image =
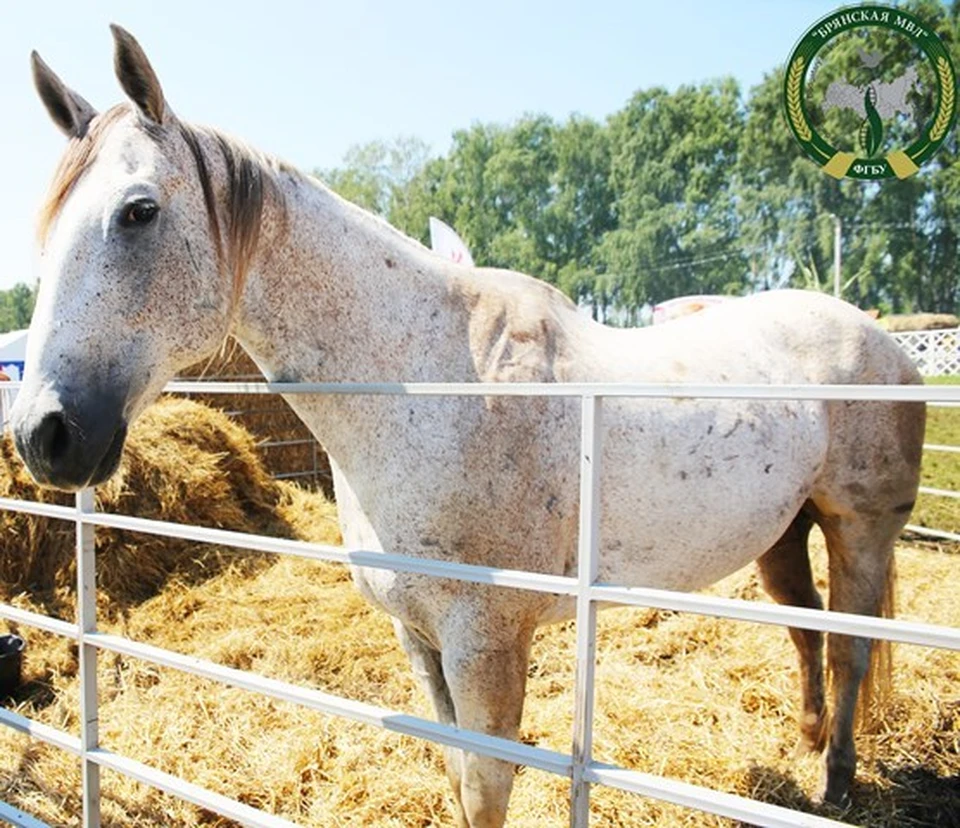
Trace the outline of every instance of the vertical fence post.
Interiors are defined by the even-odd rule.
[[[576,623],[576,672],[570,824],[573,828],[586,828],[589,824],[589,784],[583,778],[585,766],[591,761],[594,705],[594,681],[596,654],[596,603],[590,599],[590,589],[598,576],[599,540],[602,397],[584,396],[581,400],[581,436],[577,606]]]
[[[82,777],[83,828],[100,828],[100,779],[99,766],[88,758],[87,752],[98,747],[99,732],[97,686],[97,651],[95,646],[85,641],[85,634],[97,631],[95,553],[95,527],[84,521],[83,516],[95,512],[94,489],[86,488],[76,494],[77,524],[77,613],[79,632],[78,645],[79,649]]]

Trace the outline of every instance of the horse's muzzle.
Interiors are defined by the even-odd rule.
[[[100,484],[109,478],[118,467],[127,432],[127,425],[118,414],[123,408],[98,395],[95,403],[86,405],[69,405],[55,404],[43,410],[30,410],[14,418],[13,431],[17,450],[31,474],[40,485],[70,491]]]

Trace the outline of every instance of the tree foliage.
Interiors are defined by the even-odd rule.
[[[7,291],[0,291],[0,333],[28,328],[33,310],[35,298],[35,291],[23,283],[19,283]]]
[[[887,311],[956,311],[960,305],[958,242],[960,211],[960,148],[955,131],[931,162],[912,178],[877,183],[834,180],[805,158],[793,140],[781,110],[782,68],[777,68],[746,95],[731,78],[676,89],[641,89],[603,123],[576,115],[561,123],[545,115],[529,114],[509,125],[475,124],[454,134],[448,153],[434,157],[414,138],[352,149],[343,166],[321,175],[341,194],[378,213],[409,234],[425,241],[430,214],[458,229],[479,264],[514,268],[551,282],[607,320],[633,322],[644,305],[691,293],[741,294],[788,285],[832,291],[834,222],[842,222],[843,297],[864,307],[878,306]],[[855,80],[864,67],[861,51],[873,47],[898,58],[889,62],[891,76],[913,61],[922,74],[913,100],[915,120],[922,123],[932,112],[932,80],[901,39],[874,28],[862,40],[840,39],[822,54],[810,84],[819,88],[840,77]],[[960,0],[947,7],[934,0],[915,0],[904,5],[935,28],[960,67]],[[904,144],[918,124],[900,115],[866,137],[882,152]],[[852,112],[814,108],[811,114],[824,134],[856,134],[857,121]]]

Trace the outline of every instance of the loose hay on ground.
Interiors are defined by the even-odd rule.
[[[314,713],[131,660],[104,656],[101,665],[103,743],[110,748],[309,826],[450,825],[444,803],[449,796],[438,747]],[[793,649],[781,629],[683,615],[624,609],[601,614],[596,753],[600,759],[807,810],[819,780],[819,760],[808,756],[795,763],[790,754],[796,737],[796,674]],[[386,618],[361,599],[337,566],[283,559],[254,575],[230,569],[199,585],[175,584],[130,612],[122,630],[134,638],[405,712],[428,715]],[[827,808],[820,812],[870,826],[960,825],[960,665],[954,653],[899,646],[894,698],[882,733],[859,739],[864,759],[855,793],[858,807],[846,814]],[[538,633],[522,736],[525,741],[558,750],[568,750],[572,699],[574,629],[568,623]],[[21,757],[18,738],[0,732],[10,762],[0,765],[0,796],[16,801],[56,824],[77,825],[79,771],[74,760],[40,744]],[[957,561],[954,556],[923,550],[902,550],[903,616],[960,626],[960,614],[949,587]],[[228,825],[228,821],[200,820],[196,809],[113,776],[106,782],[110,805],[107,826]],[[723,820],[596,787],[592,806],[597,825],[717,825]],[[513,826],[561,825],[565,822],[567,782],[524,768],[519,771],[509,817]],[[76,731],[74,675],[62,676],[48,705],[25,704],[27,714]],[[735,595],[753,586],[747,573],[717,591]]]
[[[309,826],[450,826],[447,785],[438,746],[315,713],[131,659],[104,655],[100,658],[101,732],[106,747]],[[819,758],[794,759],[797,698],[795,654],[783,629],[651,610],[616,609],[600,615],[597,684],[596,754],[600,759],[806,810],[819,782]],[[146,642],[409,713],[430,715],[385,615],[367,605],[338,566],[285,558],[213,568],[181,577],[176,567],[156,595],[106,619],[102,626]],[[857,805],[847,813],[820,807],[821,813],[872,826],[960,825],[960,656],[951,652],[899,646],[896,651],[894,696],[881,732],[858,740],[864,758],[854,793]],[[55,825],[79,825],[79,764],[66,754],[0,728],[0,795]],[[567,752],[570,741],[575,632],[573,623],[543,628],[536,637],[521,738],[529,743]],[[18,705],[27,716],[78,732],[76,656],[52,637],[31,632],[27,672],[35,691]],[[957,557],[933,548],[900,550],[900,617],[960,627],[960,604],[954,600]],[[233,824],[118,776],[104,774],[105,826],[224,826]],[[724,820],[595,786],[592,799],[594,824],[608,826],[720,826]],[[508,818],[516,826],[564,825],[567,818],[568,781],[523,767],[518,773]],[[270,518],[295,537],[331,540],[331,506],[316,495],[280,486]],[[713,588],[716,594],[755,598],[761,595],[754,573],[747,569]]]

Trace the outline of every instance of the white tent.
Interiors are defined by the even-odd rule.
[[[10,380],[17,381],[22,380],[27,342],[28,331],[27,329],[0,334],[0,369]]]
[[[0,379],[4,378],[16,382],[22,379],[24,367],[28,330],[21,330],[0,334]],[[6,390],[0,389],[0,428],[5,427],[7,423],[10,409],[16,397],[17,391],[13,389]]]

